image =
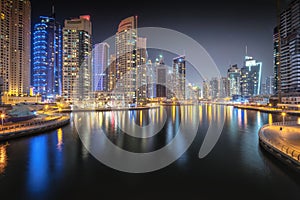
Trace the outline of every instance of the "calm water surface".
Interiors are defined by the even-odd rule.
[[[281,116],[247,110],[242,110],[224,106],[226,117],[222,133],[217,143],[211,152],[206,157],[199,159],[198,154],[210,122],[214,106],[202,105],[198,107],[200,124],[195,140],[185,153],[176,161],[161,170],[140,174],[125,173],[110,168],[100,162],[92,156],[82,143],[73,119],[70,124],[60,129],[47,133],[0,143],[0,191],[1,199],[46,199],[103,199],[217,199],[220,195],[225,199],[260,199],[264,198],[283,199],[299,198],[300,192],[300,173],[295,172],[275,159],[261,148],[258,143],[258,131],[261,125],[282,120]],[[160,149],[172,141],[176,134],[180,125],[182,115],[190,115],[189,107],[183,109],[175,107],[165,107],[167,115],[165,119],[160,109],[137,111],[72,113],[71,118],[78,121],[79,116],[84,122],[79,129],[86,130],[86,137],[91,137],[95,128],[101,128],[112,143],[128,151],[139,153],[149,152]],[[132,120],[137,126],[142,126],[166,120],[159,133],[149,138],[138,138],[133,135],[124,134],[117,124],[124,126]],[[296,120],[297,117],[287,116],[285,120]]]

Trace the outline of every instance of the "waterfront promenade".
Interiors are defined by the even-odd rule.
[[[273,155],[299,172],[300,172],[300,125],[295,122],[276,122],[278,123],[268,124],[264,125],[259,131],[259,141],[262,147]]]
[[[262,112],[280,114],[284,112],[284,113],[292,115],[300,115],[300,110],[296,110],[286,109],[278,108],[267,106],[261,106],[245,105],[233,105],[235,108],[244,109],[260,111]]]
[[[6,140],[19,137],[40,133],[51,130],[56,129],[69,123],[70,119],[70,117],[66,115],[49,115],[51,116],[39,117],[21,122],[3,125],[4,126],[0,126],[0,141]]]

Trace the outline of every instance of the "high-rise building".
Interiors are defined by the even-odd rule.
[[[4,92],[8,92],[9,90],[10,75],[11,57],[11,45],[12,41],[11,28],[11,22],[12,8],[11,10],[12,1],[10,0],[1,0],[0,3],[0,12],[1,16],[0,25],[0,35],[3,37],[0,37],[0,77],[2,78],[3,84],[2,88]]]
[[[91,91],[91,62],[92,44],[91,40],[92,32],[92,26],[89,15],[84,15],[77,18],[72,19],[64,21],[63,36],[63,98],[67,101],[80,101],[88,98]]]
[[[279,34],[278,27],[276,27],[274,28],[273,37],[273,46],[274,44],[273,51],[273,58],[274,76],[274,93],[278,94],[277,93],[278,89],[279,78],[278,74],[279,75],[278,71],[279,69],[280,60],[279,43]]]
[[[241,85],[241,95],[247,97],[260,95],[261,85],[261,73],[262,63],[255,60],[252,57],[246,56],[244,65],[241,69],[241,77],[240,81]]]
[[[61,78],[62,68],[62,30],[60,24],[56,21],[54,17],[49,17],[41,16],[40,21],[34,25],[33,40],[33,74],[32,80],[35,94],[40,94],[43,99],[54,99],[57,95],[61,95],[61,86],[62,82]]]
[[[116,34],[115,48],[116,50],[116,70],[117,74],[116,78],[117,82],[116,87],[117,92],[122,95],[117,97],[117,99],[122,101],[124,104],[133,103],[136,101],[136,90],[137,82],[136,84],[137,76],[136,78],[137,70],[136,72],[137,60],[137,20],[137,16],[131,16],[121,21],[118,27],[118,30]]]
[[[202,96],[203,98],[209,100],[207,99],[211,99],[211,94],[210,89],[211,91],[210,86],[210,81],[204,80],[203,83],[203,87],[202,85],[203,89],[202,88],[203,93]]]
[[[221,77],[220,82],[220,97],[222,98],[229,97],[230,90],[228,89],[230,89],[229,86],[229,81],[227,77]]]
[[[156,93],[156,97],[165,98],[167,97],[168,87],[167,83],[168,73],[168,66],[165,65],[162,58],[157,62],[155,63],[156,81],[155,79]]]
[[[220,98],[221,96],[220,92],[221,92],[220,82],[220,78],[218,77],[213,77],[210,81],[209,86],[210,84],[210,89],[211,95],[210,93],[211,99],[213,99]]]
[[[147,58],[147,49],[146,45],[147,39],[145,38],[138,37],[137,40],[137,48],[136,57],[137,55],[136,62],[136,69],[137,89],[136,88],[137,95],[137,100],[138,102],[142,101],[146,102],[145,101],[147,97],[147,68],[146,64]]]
[[[198,101],[200,97],[201,90],[200,87],[194,85],[193,86],[190,82],[187,87],[187,91],[186,98],[189,100],[193,100],[194,102],[198,102]]]
[[[108,89],[108,78],[107,69],[109,65],[109,48],[110,48],[108,44],[104,42],[105,43],[99,43],[94,45],[93,54],[93,70],[92,74],[93,78],[93,91],[107,91]]]
[[[289,4],[288,8],[281,12],[280,17],[279,31],[279,35],[275,35],[279,40],[279,58],[281,59],[274,64],[279,63],[280,69],[277,69],[277,74],[275,74],[275,83],[277,79],[281,80],[276,84],[280,84],[279,87],[276,87],[276,90],[281,89],[280,93],[282,97],[300,97],[300,67],[299,63],[300,57],[300,21],[300,0],[294,0]],[[278,58],[277,52],[273,57]],[[274,42],[274,50],[277,44]],[[276,78],[276,75],[280,75],[280,77]]]
[[[267,76],[265,80],[265,85],[266,89],[265,94],[268,95],[273,95],[274,93],[274,81],[275,81],[273,76]]]
[[[148,69],[146,71],[147,75],[146,74],[147,81],[146,79],[147,85],[147,98],[152,98],[156,97],[156,67],[152,62],[151,60],[148,60],[146,64],[146,68]]]
[[[237,65],[231,65],[227,72],[227,77],[229,81],[229,96],[238,95],[240,95],[240,77],[241,75],[240,70]]]
[[[116,84],[116,57],[113,55],[111,55],[110,58],[109,66],[106,71],[106,73],[108,76],[108,91],[110,92],[115,90]]]
[[[29,94],[30,86],[30,57],[31,51],[30,47],[31,41],[31,5],[29,0],[1,0],[0,3],[0,75],[3,79],[3,91],[10,95],[18,95]]]
[[[2,98],[1,98],[3,95],[3,79],[4,78],[0,77],[0,105],[2,105]]]
[[[186,79],[186,67],[185,56],[180,56],[173,59],[173,91],[176,98],[180,100],[183,100],[187,97],[185,97]]]

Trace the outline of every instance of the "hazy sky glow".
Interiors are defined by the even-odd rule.
[[[87,0],[75,1],[77,0],[56,0],[55,7],[57,20],[63,23],[63,20],[68,18],[86,14],[90,14],[93,25],[93,42],[98,43],[115,34],[120,20],[132,15],[138,15],[139,19],[138,24],[139,27],[160,27],[172,29],[183,33],[198,41],[207,51],[213,59],[219,68],[222,74],[225,75],[229,64],[237,64],[241,68],[245,54],[245,45],[248,47],[248,55],[252,56],[263,63],[263,77],[267,75],[272,75],[273,71],[273,44],[272,37],[273,29],[276,25],[276,0],[229,0],[199,1],[197,6],[194,1],[183,1],[180,3],[173,1],[125,1],[121,3],[114,1],[109,1],[103,4],[103,1]],[[49,15],[51,12],[51,1],[32,0],[32,23],[36,22],[39,15]]]

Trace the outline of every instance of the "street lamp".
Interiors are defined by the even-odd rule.
[[[2,113],[0,117],[1,117],[2,125],[3,127],[3,123],[5,116],[6,115]]]
[[[281,112],[283,113],[281,114],[283,118],[283,126],[285,122],[285,120],[286,113],[285,112]]]

